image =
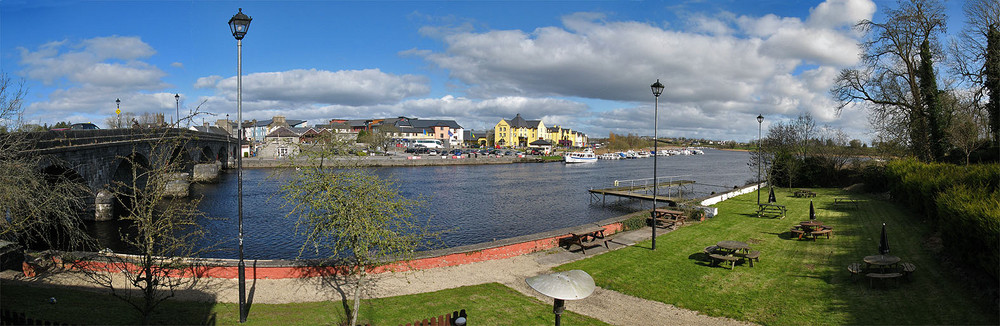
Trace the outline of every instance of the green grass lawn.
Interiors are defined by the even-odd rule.
[[[791,239],[789,228],[808,218],[810,199],[791,197],[792,190],[777,189],[778,203],[789,207],[785,219],[757,218],[756,213],[756,193],[751,193],[717,204],[719,215],[706,221],[684,227],[657,238],[657,250],[650,250],[650,240],[637,245],[561,266],[557,270],[581,269],[591,274],[599,286],[642,298],[658,301],[709,314],[769,325],[858,324],[998,324],[998,317],[973,299],[961,277],[942,267],[929,248],[933,246],[927,226],[896,205],[867,196],[830,189],[813,190],[819,195],[813,199],[819,220],[836,228],[832,239],[821,238],[816,241]],[[864,276],[852,280],[845,266],[876,253],[883,221],[886,225],[892,254],[918,266],[910,281],[889,282],[872,289]],[[704,248],[722,240],[737,240],[749,243],[753,249],[761,251],[760,262],[753,267],[738,264],[734,270],[709,266],[702,252]],[[859,208],[832,205],[836,197],[860,199]]]
[[[419,294],[379,299],[365,300],[362,304],[362,322],[374,325],[397,325],[445,314],[465,308],[471,325],[544,325],[553,323],[552,304],[522,295],[514,290],[497,283],[490,283]],[[61,288],[39,288],[6,283],[0,286],[0,305],[6,309],[24,313],[28,317],[63,323],[112,325],[137,324],[141,320],[132,309],[123,302],[110,296],[91,292]],[[335,325],[345,319],[343,306],[340,301],[283,304],[252,304],[246,325]],[[238,324],[238,305],[226,303],[168,301],[155,313],[153,324],[179,324],[190,325],[209,324],[232,325]],[[563,321],[568,325],[605,325],[600,321],[567,311],[563,315]],[[56,297],[58,302],[54,304],[48,303],[48,297]]]

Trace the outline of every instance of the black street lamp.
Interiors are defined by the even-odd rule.
[[[180,121],[179,114],[179,94],[175,94],[175,100],[176,104],[175,115],[176,122],[175,123],[175,127],[179,127],[179,119]]]
[[[240,153],[237,158],[238,180],[238,234],[239,256],[238,268],[239,288],[239,298],[240,324],[246,321],[247,312],[245,308],[246,298],[245,285],[245,268],[243,246],[243,218],[242,183],[243,179],[242,168],[242,153]],[[238,87],[237,106],[238,132],[240,135],[238,142],[238,146],[242,152],[242,144],[243,140],[242,133],[242,118],[241,99],[242,77],[241,65],[242,47],[242,40],[247,32],[250,23],[252,18],[242,13],[242,8],[228,21],[232,34],[237,41],[238,55]]]
[[[658,146],[657,128],[658,112],[658,98],[662,93],[664,89],[664,85],[660,83],[658,79],[655,83],[650,86],[654,97],[654,151],[653,182],[653,198],[652,202],[653,210],[651,211],[652,231],[652,250],[655,250],[656,238],[657,218],[655,210],[656,206],[658,182],[657,181],[657,168]]]
[[[120,107],[120,99],[117,99],[116,97],[116,112],[117,122],[116,129],[120,129],[121,128],[120,117],[120,112],[121,114]]]
[[[231,124],[229,120],[229,115],[227,112],[226,117],[226,124],[225,129],[227,133],[227,140],[226,153],[227,153],[226,157],[225,168],[230,168],[229,163],[230,165],[232,153],[230,142],[230,138],[232,137],[232,131]]]
[[[761,170],[761,166],[763,162],[761,147],[762,140],[761,137],[761,128],[764,118],[762,115],[758,115],[757,120],[759,124],[758,135],[758,149],[757,147],[758,154],[757,161],[758,169],[758,175],[757,182],[758,180],[757,193],[757,201],[758,207],[760,204],[760,198]]]

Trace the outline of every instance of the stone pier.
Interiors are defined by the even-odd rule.
[[[179,172],[175,173],[170,173],[166,175],[167,180],[165,192],[167,196],[178,198],[184,198],[189,196],[190,192],[190,174],[186,172]]]
[[[216,161],[212,163],[196,164],[194,167],[192,175],[192,182],[213,182],[217,181],[222,166],[221,162]]]

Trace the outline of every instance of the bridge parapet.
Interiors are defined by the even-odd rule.
[[[226,142],[229,137],[225,135],[195,131],[186,129],[170,128],[144,128],[140,129],[83,130],[50,131],[25,133],[25,139],[31,142],[35,152],[67,147],[128,142],[147,142],[154,139],[175,138],[214,142]]]

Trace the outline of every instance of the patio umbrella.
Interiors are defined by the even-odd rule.
[[[814,201],[810,200],[809,219],[811,220],[815,220],[816,218],[815,210],[814,207],[813,202]]]
[[[772,187],[770,190],[768,199],[768,203],[774,203],[776,202],[776,198]]]
[[[885,227],[885,223],[883,223],[880,241],[878,250],[881,255],[885,255],[889,253],[890,252],[888,240],[886,231]]]

